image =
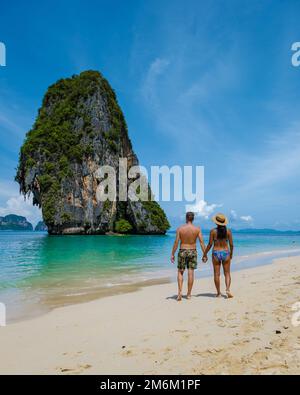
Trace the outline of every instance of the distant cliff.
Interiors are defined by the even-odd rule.
[[[45,221],[39,221],[37,225],[36,225],[34,230],[37,231],[47,231],[48,229],[45,223],[43,222]]]
[[[27,221],[25,217],[12,214],[11,214],[4,217],[0,217],[0,230],[16,230],[31,231],[34,229],[33,228],[32,224]]]
[[[118,201],[118,189],[116,202],[99,202],[96,197],[96,191],[99,181],[96,175],[100,166],[109,165],[113,167],[118,175],[119,158],[128,158],[128,168],[139,164],[128,135],[127,126],[115,94],[107,81],[97,71],[86,71],[74,77],[60,80],[49,88],[44,98],[35,123],[27,135],[21,150],[16,179],[19,183],[21,192],[25,195],[33,194],[33,203],[42,208],[43,219],[50,234],[102,234],[108,232],[151,234],[164,234],[169,227],[169,223],[165,214],[157,202],[151,201]]]

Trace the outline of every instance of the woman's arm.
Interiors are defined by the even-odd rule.
[[[234,247],[232,234],[231,230],[228,230],[228,237],[230,248],[230,260],[231,258],[232,260]]]

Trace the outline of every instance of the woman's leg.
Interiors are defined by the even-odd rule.
[[[220,286],[220,269],[221,265],[219,261],[213,256],[212,260],[214,269],[214,281],[217,292],[217,296],[219,296],[221,295]]]
[[[225,279],[226,289],[226,293],[228,298],[232,298],[233,296],[230,291],[231,281],[231,277],[230,270],[231,260],[229,256],[223,263],[223,268]]]

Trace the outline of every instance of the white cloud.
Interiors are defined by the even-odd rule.
[[[14,214],[26,217],[26,219],[34,225],[41,219],[41,210],[37,207],[32,205],[32,198],[24,200],[24,197],[20,195],[16,196],[11,196],[6,202],[4,206],[0,207],[0,216],[5,216],[10,214]]]
[[[142,88],[142,96],[143,94],[145,100],[155,107],[157,98],[157,91],[156,86],[158,77],[163,73],[169,64],[169,60],[161,58],[156,58],[150,65],[145,78]]]
[[[241,216],[240,218],[241,220],[249,223],[249,222],[253,222],[253,220],[252,216],[248,215],[244,215],[246,216]]]
[[[2,198],[6,199],[12,196],[17,196],[19,193],[19,191],[17,183],[9,181],[0,181],[0,205]]]
[[[253,222],[253,217],[250,215],[239,215],[236,210],[232,209],[231,208],[229,215],[229,220],[231,223],[235,223],[237,225],[247,222],[245,223],[249,223],[248,224]]]
[[[233,222],[237,220],[238,216],[235,210],[231,210],[230,213],[230,221],[231,221]]]
[[[223,205],[221,204],[209,204],[205,201],[203,200],[199,200],[201,201],[197,202],[193,205],[186,205],[186,211],[191,211],[195,213],[197,215],[206,219],[207,219],[212,215],[216,208],[220,207]]]

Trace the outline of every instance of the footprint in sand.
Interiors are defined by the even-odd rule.
[[[83,351],[78,351],[73,355],[76,356],[77,356],[83,353]],[[63,356],[66,356],[70,354],[67,352],[62,353]]]
[[[226,327],[226,323],[224,322],[225,321],[219,318],[218,320],[217,318],[217,325],[220,327]]]
[[[133,351],[131,350],[127,350],[121,353],[123,354],[121,355],[125,356],[130,357],[128,356],[133,356]]]
[[[237,313],[233,313],[233,312],[229,314],[228,314],[226,318],[227,320],[231,320],[235,319],[237,315],[235,314]]]
[[[143,349],[141,353],[145,355],[149,355],[152,356],[156,355],[156,352],[151,349],[150,349],[146,348],[148,349]]]
[[[235,346],[238,346],[242,344],[242,341],[238,340],[236,340],[231,343]]]
[[[59,369],[62,373],[75,371],[75,369],[67,368],[58,368],[58,371]]]
[[[169,332],[172,334],[181,334],[181,335],[180,339],[184,341],[185,340],[189,339],[191,336],[191,335],[188,330],[184,330],[176,329],[172,331]]]
[[[80,373],[84,370],[89,369],[93,366],[89,364],[84,364],[86,365],[80,365],[76,368],[56,368],[62,373]]]
[[[203,355],[203,351],[193,350],[191,350],[191,354],[195,356],[202,356]]]
[[[84,364],[86,365],[80,365],[79,367],[82,369],[87,370],[85,369],[89,369],[93,366],[89,364]]]
[[[227,315],[225,319],[219,318],[218,317],[217,322],[216,320],[218,326],[221,327],[235,328],[239,327],[239,323],[236,319],[236,315],[235,313],[231,313]]]

